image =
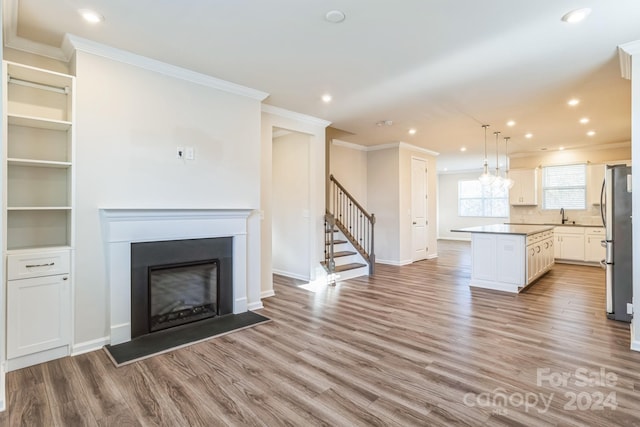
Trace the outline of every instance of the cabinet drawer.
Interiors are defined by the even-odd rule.
[[[70,255],[68,250],[45,252],[23,254],[11,254],[7,256],[7,280],[23,279],[61,274],[65,274],[70,272]]]
[[[584,235],[584,227],[576,226],[558,226],[560,227],[555,227],[554,230],[555,234],[580,234]]]
[[[585,235],[590,236],[605,236],[605,229],[603,228],[585,228]]]

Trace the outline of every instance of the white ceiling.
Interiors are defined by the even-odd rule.
[[[523,153],[630,141],[630,81],[622,79],[616,46],[640,39],[640,0],[336,0],[314,1],[288,0],[135,0],[4,0],[5,43],[9,46],[63,58],[59,48],[65,32],[270,93],[265,103],[331,121],[333,127],[347,132],[339,139],[367,146],[402,141],[441,153],[437,169],[465,169],[481,167],[484,135],[480,124],[489,124],[490,151],[496,146],[492,130],[511,137],[510,152]],[[594,10],[585,22],[569,25],[559,19],[567,12],[585,6]],[[83,22],[76,10],[89,7],[103,14],[106,20],[96,26]],[[325,13],[336,8],[346,13],[345,21],[336,25],[324,20]],[[332,93],[333,101],[327,105],[319,99],[324,92]],[[582,100],[576,108],[565,104],[573,96]],[[380,120],[393,120],[393,126],[377,127]],[[592,121],[586,126],[577,122],[584,115]],[[512,129],[504,125],[510,118],[518,123]],[[593,138],[585,135],[590,128],[597,132]],[[415,136],[407,134],[409,127],[418,130]],[[535,135],[531,140],[523,137],[528,131]]]

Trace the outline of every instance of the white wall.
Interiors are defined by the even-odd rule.
[[[304,280],[309,280],[311,275],[310,268],[310,224],[309,195],[310,189],[309,162],[310,140],[309,135],[295,132],[273,139],[273,157],[272,230],[273,272],[279,274]]]
[[[375,231],[375,247],[376,261],[381,263],[400,264],[400,241],[399,237],[400,223],[399,212],[400,200],[399,177],[399,150],[395,148],[388,148],[383,150],[368,151],[367,156],[368,164],[367,168],[368,198],[368,209],[370,213],[374,213],[376,218]]]
[[[76,201],[75,338],[75,344],[98,340],[109,334],[108,294],[105,266],[105,257],[98,208],[229,208],[258,209],[260,204],[260,101],[225,92],[78,50],[75,57],[76,89]],[[192,161],[176,159],[176,146],[194,146],[196,158]],[[249,235],[249,263],[259,268],[259,246]],[[249,229],[259,237],[259,230],[254,227]],[[251,280],[259,280],[259,274]]]
[[[330,152],[330,172],[346,189],[358,202],[361,206],[368,210],[367,205],[367,173],[368,169],[367,162],[367,153],[365,147],[334,140],[331,145]]]
[[[466,233],[452,232],[449,230],[460,228],[475,226],[487,225],[508,222],[508,217],[501,218],[487,217],[463,217],[458,215],[458,181],[463,180],[472,180],[477,179],[481,171],[476,172],[458,173],[442,173],[438,175],[438,234],[439,238],[448,239],[461,239],[470,240],[470,234]]]

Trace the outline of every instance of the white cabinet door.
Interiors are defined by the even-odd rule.
[[[525,269],[523,247],[524,240],[522,236],[512,235],[497,235],[496,242],[497,279],[500,282],[518,285],[522,285],[525,279]]]
[[[476,234],[472,240],[472,277],[481,280],[495,280],[496,276],[496,235],[492,234]]]
[[[10,359],[70,344],[70,295],[69,274],[58,275],[7,281],[7,358]]]
[[[588,166],[588,176],[587,199],[587,205],[600,205],[600,199],[602,186],[606,169],[606,165],[602,164],[593,164]]]
[[[595,228],[593,229],[586,229],[585,234],[585,261],[590,262],[600,262],[600,260],[604,259],[606,254],[606,249],[601,245],[601,241],[605,239],[605,228]]]
[[[584,261],[585,257],[585,244],[584,235],[578,234],[566,234],[561,236],[562,238],[561,258],[569,260]]]
[[[558,259],[562,258],[562,235],[556,233],[553,240],[554,244],[553,246],[554,248],[554,258],[558,258]]]
[[[514,180],[514,186],[509,192],[509,200],[511,205],[537,205],[537,169],[516,169],[509,172],[510,178]]]

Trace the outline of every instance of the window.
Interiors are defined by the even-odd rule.
[[[458,212],[459,216],[481,217],[508,217],[509,213],[508,195],[508,191],[503,188],[496,188],[492,186],[484,186],[477,180],[460,180],[458,183]]]
[[[543,168],[543,209],[586,209],[586,164],[574,164],[572,165],[548,166]]]

